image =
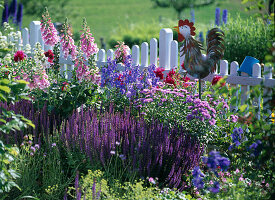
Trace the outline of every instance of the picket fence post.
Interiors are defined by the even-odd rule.
[[[170,59],[171,43],[173,39],[173,33],[171,29],[167,28],[163,29],[161,29],[159,37],[159,63],[160,67],[162,67],[166,70],[170,70]]]
[[[174,40],[171,43],[171,52],[170,59],[171,57],[170,62],[170,69],[174,69],[177,68],[178,64],[178,42]]]
[[[30,36],[29,38],[31,47],[34,48],[36,43],[39,42],[39,35],[40,25],[40,21],[32,21],[29,26],[30,30]],[[41,33],[40,36],[41,38]]]
[[[155,64],[153,65],[157,66],[157,58],[158,50],[157,48],[158,42],[156,38],[152,38],[150,41],[150,64]]]
[[[141,67],[140,65],[141,69],[142,69],[146,67],[148,67],[148,44],[147,42],[143,42],[141,45]]]
[[[134,45],[132,48],[132,60],[133,66],[138,66],[139,64],[139,46],[138,45]]]

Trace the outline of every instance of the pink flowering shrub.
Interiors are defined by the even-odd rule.
[[[41,25],[41,30],[42,38],[46,45],[48,45],[53,46],[59,42],[59,37],[56,29],[51,21],[51,19],[48,11],[46,7],[45,11],[42,16]]]

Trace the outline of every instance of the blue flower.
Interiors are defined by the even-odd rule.
[[[219,184],[219,182],[215,182],[213,186],[214,187],[209,188],[209,191],[213,193],[218,193],[220,189]]]
[[[221,170],[226,171],[228,168],[230,164],[230,160],[228,158],[222,157],[218,151],[211,151],[208,158],[206,157],[203,158],[203,162],[212,170],[215,171],[218,166],[222,167],[221,168]]]

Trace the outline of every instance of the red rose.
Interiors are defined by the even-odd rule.
[[[47,52],[44,52],[45,56],[48,58],[48,62],[53,63],[54,56],[54,52],[53,54],[52,50],[48,50]]]
[[[14,61],[16,62],[24,60],[26,56],[23,51],[17,51],[14,56]]]
[[[165,71],[165,69],[163,68],[158,68],[153,72],[157,75],[155,76],[158,77],[162,80],[164,77],[163,71]]]
[[[216,85],[219,81],[219,80],[223,78],[222,76],[215,76],[212,81],[212,85]],[[224,86],[225,84],[226,83],[222,83],[221,86]]]

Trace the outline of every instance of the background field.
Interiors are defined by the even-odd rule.
[[[177,25],[177,13],[171,8],[154,8],[154,3],[150,0],[70,0],[67,5],[66,8],[70,14],[68,18],[73,27],[74,33],[79,32],[82,22],[84,16],[87,20],[88,24],[91,28],[92,33],[95,37],[97,43],[99,43],[101,36],[107,44],[107,42],[111,36],[119,26],[124,26],[128,27],[132,24],[137,24],[141,23],[146,24],[155,24],[160,22],[160,17],[162,20],[162,27],[170,27],[171,23]],[[209,6],[199,8],[195,8],[195,24],[209,25],[210,26],[214,24],[215,16],[215,8],[220,6],[221,9],[228,9],[230,16],[235,17],[239,12],[242,18],[250,15],[250,13],[244,11],[244,6],[241,5],[241,0],[217,0],[216,3]],[[27,27],[32,20],[41,20],[37,17],[24,15],[23,22],[23,27]],[[190,9],[188,9],[183,12],[182,18],[190,18]],[[166,24],[168,20],[170,25]]]

